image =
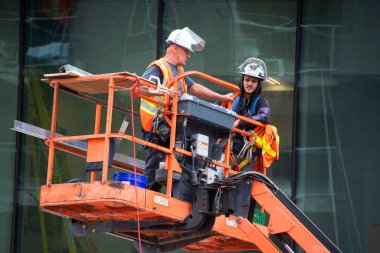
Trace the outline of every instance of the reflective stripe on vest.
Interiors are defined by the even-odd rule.
[[[144,99],[141,99],[140,110],[140,115],[143,131],[150,132],[152,126],[152,122],[160,106],[157,105]],[[158,60],[154,61],[150,64],[149,64],[148,68],[154,65],[158,66],[162,72],[163,78],[163,83],[162,83],[165,87],[172,82],[173,78],[174,80],[173,74],[168,63],[163,57]],[[182,91],[186,93],[187,91],[187,86],[184,79],[182,79]],[[184,72],[182,67],[177,67],[178,74],[180,75]],[[155,96],[154,99],[163,101],[163,96]]]
[[[275,126],[267,124],[265,127],[265,129],[261,128],[262,129],[258,128],[255,129],[260,129],[259,131],[255,131],[257,135],[256,142],[257,147],[262,149],[263,165],[264,168],[268,168],[274,160],[278,160],[279,158],[279,146],[280,138],[278,134],[277,129]]]

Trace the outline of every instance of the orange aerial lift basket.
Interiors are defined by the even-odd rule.
[[[307,252],[341,252],[265,175],[254,171],[241,173],[231,169],[229,158],[231,133],[235,132],[249,136],[252,134],[232,127],[234,122],[238,118],[261,127],[265,125],[236,114],[228,109],[232,106],[231,102],[223,107],[212,104],[187,94],[180,95],[178,91],[178,80],[186,76],[195,76],[234,91],[235,97],[240,93],[237,86],[200,72],[190,71],[177,78],[172,82],[174,93],[165,95],[163,109],[170,127],[170,139],[168,147],[163,147],[136,137],[134,130],[134,110],[131,102],[132,135],[111,132],[113,110],[118,109],[114,104],[114,94],[117,89],[130,91],[131,99],[139,97],[161,106],[162,101],[140,94],[139,90],[143,87],[156,88],[155,84],[136,75],[126,72],[86,76],[48,75],[42,80],[49,84],[54,90],[50,135],[45,142],[49,149],[46,184],[41,187],[40,206],[43,211],[55,214],[71,220],[71,229],[77,236],[89,236],[99,233],[105,233],[134,240],[136,248],[144,252],[164,252],[180,249],[197,252],[251,250],[259,249],[263,252],[282,252],[281,248],[292,251],[288,245],[278,246],[271,240],[270,235],[280,238],[284,235],[288,235],[302,248]],[[76,95],[95,103],[94,132],[76,136],[63,136],[56,133],[57,116],[59,95],[61,91]],[[124,160],[114,156],[115,141],[128,141],[134,146],[140,144],[163,152],[166,156],[160,167],[158,181],[165,186],[165,192],[156,192],[144,188],[144,184],[140,182],[143,164],[134,156]],[[88,182],[53,182],[54,159],[56,148],[85,158],[88,164],[96,164]],[[258,224],[248,219],[250,207],[254,204],[267,213],[268,220],[267,224]],[[130,172],[133,178],[128,181],[116,180],[108,175],[110,166]],[[105,131],[100,133],[102,108],[106,107]],[[95,98],[93,94],[108,94],[107,102]],[[86,143],[85,148],[80,148],[75,143]],[[101,180],[97,180],[97,173],[101,173]]]

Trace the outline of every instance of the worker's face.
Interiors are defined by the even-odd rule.
[[[182,67],[186,65],[187,61],[190,57],[190,53],[188,49],[185,48],[178,45],[174,45],[176,46],[176,54],[178,63],[177,66],[182,66]]]
[[[245,75],[244,77],[243,84],[244,90],[246,94],[252,94],[255,90],[257,88],[259,79],[258,78]]]

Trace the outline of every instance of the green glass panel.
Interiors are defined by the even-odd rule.
[[[380,247],[378,240],[373,239],[379,237],[379,221],[380,205],[378,194],[380,187],[377,181],[380,177],[378,153],[378,130],[380,126],[380,100],[379,71],[380,55],[378,48],[380,36],[376,29],[380,25],[379,16],[380,1],[361,1],[341,0],[339,1],[304,1],[302,25],[301,60],[299,91],[300,98],[299,111],[299,144],[297,148],[298,160],[298,184],[296,202],[306,213],[339,247],[344,252],[378,252]]]
[[[19,60],[18,56],[19,48],[19,2],[7,0],[0,2],[0,81],[0,113],[1,117],[0,122],[0,159],[1,163],[0,176],[0,201],[1,205],[0,218],[0,252],[10,252],[12,233],[12,222],[14,198],[15,167],[16,141],[16,133],[9,128],[13,128],[13,121],[17,118],[18,98],[19,70]]]

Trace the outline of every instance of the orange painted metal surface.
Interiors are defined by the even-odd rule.
[[[101,121],[101,114],[102,108],[100,103],[97,103],[96,106],[95,117],[94,130],[94,134],[98,134],[100,133]],[[90,181],[92,182],[96,180],[96,173],[95,171],[91,171]],[[89,155],[89,152],[86,153]],[[89,160],[88,156],[87,159],[88,160]],[[89,144],[88,145],[89,147]]]
[[[174,223],[182,221],[189,215],[192,209],[192,205],[171,197],[173,171],[182,172],[174,153],[177,152],[190,157],[192,152],[174,148],[176,132],[178,92],[178,81],[185,76],[194,75],[236,91],[235,96],[239,95],[239,90],[237,86],[199,72],[191,71],[176,78],[173,83],[175,93],[171,100],[171,108],[166,103],[166,110],[171,112],[167,115],[171,129],[171,139],[169,148],[165,148],[130,135],[116,134],[111,132],[114,93],[116,89],[124,89],[130,91],[134,96],[138,96],[138,86],[156,87],[153,83],[131,74],[120,73],[99,75],[90,77],[78,77],[71,79],[73,83],[80,84],[77,91],[90,90],[91,94],[108,93],[108,100],[105,133],[100,133],[101,104],[97,103],[94,126],[94,134],[64,137],[55,137],[57,120],[59,88],[61,84],[66,88],[77,87],[69,83],[71,78],[46,80],[54,89],[54,96],[51,126],[51,138],[45,142],[49,147],[49,153],[46,185],[41,186],[40,205],[42,210],[61,216],[87,222],[116,220],[170,220]],[[269,238],[269,234],[287,233],[307,252],[327,252],[314,236],[274,196],[272,192],[262,183],[254,181],[252,196],[270,216],[268,226],[253,224],[242,218],[219,216],[216,220],[211,237],[184,247],[186,250],[203,252],[216,251],[252,250],[259,249],[264,252],[281,252]],[[166,163],[168,171],[168,178],[166,188],[166,193],[159,193],[130,185],[125,182],[109,181],[108,175],[109,143],[111,138],[119,138],[151,147],[166,153]],[[95,173],[91,174],[91,182],[57,184],[52,181],[52,177],[55,149],[60,149],[86,158],[88,162],[103,162],[102,181],[95,181]],[[88,153],[62,145],[63,141],[88,140]],[[230,142],[228,141],[225,150],[225,162],[211,161],[216,165],[224,167],[226,176],[238,173],[231,170],[228,158]],[[152,235],[180,234],[180,231],[148,231],[141,230],[141,234]],[[238,115],[237,118],[259,126],[265,125]],[[233,130],[239,133],[250,135],[238,129]],[[124,167],[132,172],[133,168]],[[231,101],[226,107],[231,108]],[[87,85],[95,85],[89,89]],[[170,99],[165,94],[165,100]]]
[[[317,253],[324,253],[329,251],[292,213],[281,203],[265,185],[259,182],[255,181],[252,188],[252,196],[270,216],[270,220],[268,226],[269,230],[271,234],[275,234],[286,233],[296,241],[299,246],[307,252]]]
[[[215,235],[201,241],[187,246],[182,248],[182,249],[195,252],[205,252],[236,251],[257,250],[259,249],[256,245],[239,240],[232,237],[217,233]]]
[[[125,182],[110,181],[102,182],[97,181],[95,182],[88,182],[74,183],[45,185],[41,187],[40,202],[41,208],[45,211],[59,215],[84,221],[97,221],[116,220],[135,219],[138,205],[140,217],[148,218],[167,219],[170,217],[174,221],[181,221],[190,213],[191,205],[173,198],[168,198],[163,194],[151,191],[138,187],[133,186]],[[136,198],[136,190],[138,198]],[[155,200],[159,197],[159,201]]]
[[[109,134],[111,134],[112,114],[113,110],[114,98],[115,82],[114,78],[110,78],[109,88],[108,95],[108,99],[107,114],[106,119],[105,136],[104,140],[103,159],[103,160],[102,181],[106,181],[108,177],[108,172],[109,156],[110,146],[109,148],[110,143],[110,139]]]
[[[232,90],[235,91],[235,97],[239,95],[240,93],[240,88],[236,85],[232,84],[222,80],[206,74],[198,71],[188,71],[178,76],[172,81],[173,85],[179,81],[181,79],[188,76],[196,76],[204,80],[206,80],[218,85],[219,85]],[[171,85],[172,84],[169,84],[169,89]]]
[[[105,142],[104,138],[101,138],[97,139],[90,139],[88,140],[87,149],[87,162],[98,162],[103,161],[103,153]]]
[[[161,193],[156,192],[133,186],[124,182],[109,181],[103,182],[86,182],[63,184],[54,184],[41,186],[40,201],[40,206],[43,211],[68,218],[89,222],[113,220],[136,220],[138,210],[140,220],[171,220],[176,223],[182,221],[191,213],[191,204],[186,203]],[[214,230],[216,234],[202,241],[187,246],[183,249],[202,252],[202,251],[251,250],[257,249],[257,246],[251,242],[240,228],[225,224],[226,217],[222,216],[217,218],[217,220]],[[156,235],[165,234],[181,234],[182,232],[169,231],[159,232],[151,232],[142,231],[142,234]],[[136,190],[138,198],[136,200]]]
[[[54,139],[56,131],[57,118],[58,108],[58,103],[59,87],[59,83],[53,83],[54,87],[53,106],[52,112],[51,127],[51,134],[49,138]],[[47,180],[46,184],[49,185],[52,183],[52,179],[53,169],[54,159],[55,149],[54,142],[50,142],[52,143],[49,143],[49,152],[48,161],[47,176]]]
[[[263,252],[281,252],[268,238],[268,232],[267,228],[258,224],[251,223],[247,220],[240,217],[237,218],[232,216],[228,218],[224,216],[219,216],[216,220],[213,231],[217,232],[216,235],[194,244],[190,245],[184,248],[194,251],[208,251],[251,250],[255,250],[259,249]]]
[[[265,127],[265,124],[262,123],[248,118],[238,114],[237,113],[236,118],[244,121],[253,125],[264,127]]]

